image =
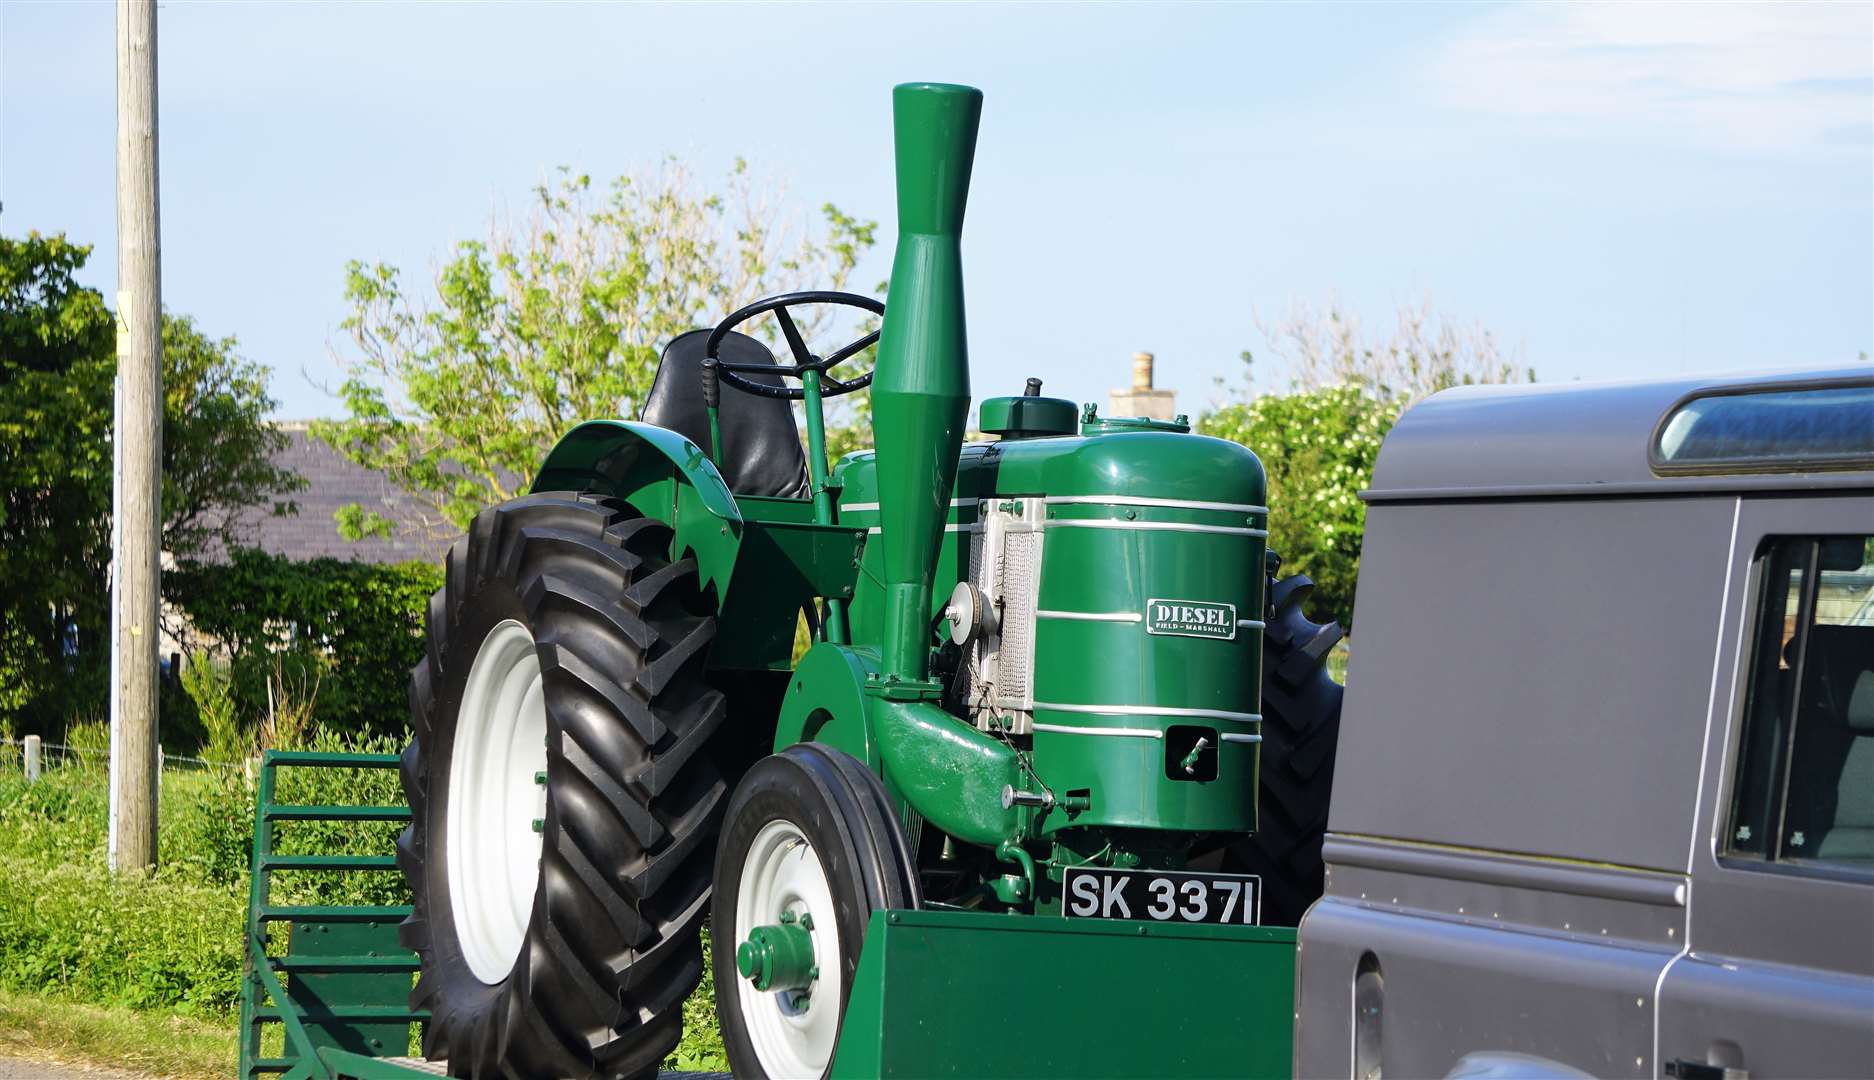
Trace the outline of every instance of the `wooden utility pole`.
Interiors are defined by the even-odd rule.
[[[161,499],[162,374],[157,132],[157,14],[154,0],[118,0],[116,24],[117,96],[117,390],[114,435],[116,466],[112,565],[111,808],[109,849],[113,869],[150,869],[156,862],[157,736]]]

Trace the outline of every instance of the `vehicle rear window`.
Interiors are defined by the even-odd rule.
[[[1738,767],[1725,846],[1728,855],[1778,862],[1797,861],[1874,873],[1874,535],[1773,538],[1762,553],[1758,617]]]
[[[1734,472],[1799,470],[1874,466],[1874,383],[1755,392],[1718,392],[1685,400],[1668,413],[1653,443],[1653,466],[1660,472]]]

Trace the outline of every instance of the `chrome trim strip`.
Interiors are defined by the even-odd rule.
[[[1261,620],[1247,619],[1238,619],[1236,622],[1237,628],[1262,630],[1267,628],[1265,622]]]
[[[946,524],[944,531],[948,533],[966,532],[971,533],[981,532],[982,528],[981,523],[953,523]],[[873,526],[866,530],[868,535],[882,533],[882,526]]]
[[[1142,614],[1137,612],[1087,612],[1037,609],[1035,613],[1037,618],[1048,618],[1068,620],[1113,622],[1124,623],[1136,623],[1144,621]]]
[[[1350,866],[1409,875],[1620,900],[1661,907],[1678,908],[1687,905],[1686,875],[1592,865],[1481,850],[1408,843],[1330,833],[1324,841],[1323,859],[1331,866]]]
[[[1093,727],[1085,727],[1044,723],[1036,721],[1031,724],[1032,730],[1075,735],[1138,737],[1146,738],[1163,739],[1163,732],[1153,729]]]
[[[1046,497],[1043,502],[1048,505],[1110,505],[1176,508],[1251,514],[1267,514],[1270,510],[1265,506],[1216,502],[1190,501],[1123,495],[1079,495]]]
[[[877,502],[867,503],[847,503],[838,505],[837,509],[842,512],[875,512],[881,509],[881,503]],[[955,498],[948,503],[952,507],[978,506],[983,500],[975,497]]]
[[[1133,521],[1109,519],[1048,519],[1045,523],[1046,527],[1073,527],[1190,532],[1237,535],[1266,538],[1269,534],[1265,529],[1177,522]]]
[[[1220,733],[1220,739],[1224,742],[1249,743],[1259,743],[1263,741],[1263,736],[1259,734],[1237,733]]]
[[[1065,704],[1034,701],[1032,709],[1111,715],[1149,715],[1216,719],[1248,723],[1259,723],[1263,720],[1261,714],[1196,708],[1179,708],[1149,705],[1105,705]]]

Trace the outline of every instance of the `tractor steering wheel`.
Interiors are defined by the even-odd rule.
[[[818,372],[823,398],[845,394],[867,387],[873,379],[872,370],[850,380],[835,379],[827,371],[880,340],[877,330],[844,346],[824,358],[813,356],[787,309],[802,304],[827,304],[852,307],[882,316],[886,307],[880,301],[863,295],[832,291],[803,291],[768,297],[729,314],[708,336],[703,367],[706,397],[713,405],[715,377],[741,391],[763,397],[791,400],[804,399],[805,387],[767,384],[743,377],[759,373],[803,380],[808,372]],[[719,347],[731,329],[759,315],[773,311],[795,362],[791,365],[730,363],[719,360]]]

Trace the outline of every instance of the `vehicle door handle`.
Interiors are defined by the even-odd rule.
[[[1720,1066],[1686,1059],[1675,1059],[1664,1063],[1664,1075],[1679,1080],[1748,1080],[1749,1074],[1747,1069]]]

